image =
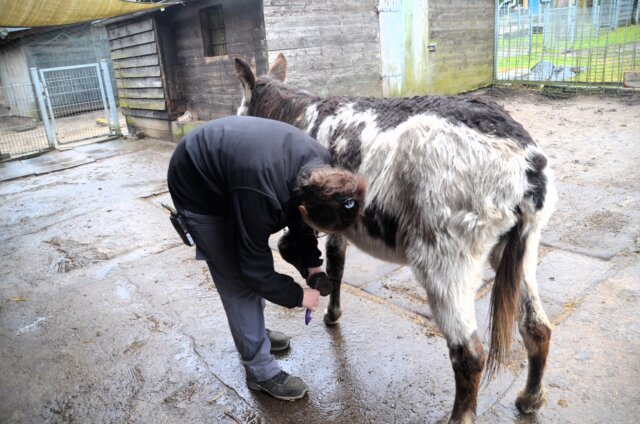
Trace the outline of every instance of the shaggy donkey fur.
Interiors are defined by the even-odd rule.
[[[551,327],[538,296],[535,272],[540,234],[555,207],[556,195],[547,160],[525,129],[497,104],[470,97],[357,98],[339,97],[321,98],[284,84],[287,64],[283,55],[279,55],[266,76],[256,77],[246,62],[236,58],[236,71],[242,85],[244,95],[238,114],[264,117],[284,121],[303,129],[330,150],[334,164],[364,176],[368,182],[364,210],[358,222],[342,233],[329,235],[327,243],[327,272],[333,284],[329,306],[325,314],[326,324],[334,324],[341,315],[340,290],[347,239],[363,250],[382,259],[410,265],[418,282],[425,288],[434,317],[447,341],[455,377],[456,393],[450,422],[470,422],[474,421],[478,388],[486,357],[478,336],[474,308],[474,296],[480,284],[483,267],[488,260],[496,270],[491,302],[492,327],[487,370],[491,376],[509,355],[514,324],[519,317],[519,326],[529,357],[529,376],[525,387],[516,400],[517,408],[526,413],[536,411],[546,400],[542,381],[549,345]]]

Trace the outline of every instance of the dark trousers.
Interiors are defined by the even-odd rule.
[[[215,285],[223,303],[231,332],[249,381],[263,381],[271,378],[281,371],[279,365],[270,351],[271,345],[266,333],[264,315],[265,300],[245,286],[239,271],[239,267],[236,257],[235,239],[232,219],[228,217],[205,215],[182,210],[183,215],[196,244],[196,259],[206,260]]]

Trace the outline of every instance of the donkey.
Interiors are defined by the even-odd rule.
[[[330,150],[333,164],[363,176],[368,183],[362,214],[356,225],[341,233],[329,234],[326,243],[326,270],[333,285],[324,319],[326,325],[335,324],[341,315],[340,288],[344,268],[347,239],[365,252],[384,260],[410,265],[416,279],[425,289],[434,318],[447,342],[456,384],[455,398],[450,423],[474,422],[480,378],[487,358],[478,336],[474,308],[474,296],[482,281],[482,271],[488,261],[496,271],[491,300],[491,339],[487,363],[487,377],[494,375],[510,354],[513,329],[516,320],[528,353],[529,367],[526,387],[517,395],[516,406],[524,413],[533,413],[545,403],[546,395],[542,380],[550,343],[551,325],[541,305],[536,282],[536,266],[541,231],[553,211],[557,197],[547,159],[524,128],[497,104],[468,96],[425,96],[409,98],[318,97],[284,84],[288,63],[280,53],[266,75],[257,77],[245,61],[235,58],[236,73],[242,85],[243,99],[237,113],[283,121],[302,129]]]

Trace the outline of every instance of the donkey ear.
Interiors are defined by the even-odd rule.
[[[245,61],[241,59],[236,57],[234,60],[236,74],[245,89],[252,90],[255,86],[256,78],[253,72],[250,67]]]
[[[283,54],[279,53],[275,61],[271,65],[267,74],[273,76],[282,82],[284,82],[286,78],[287,66],[287,62]]]

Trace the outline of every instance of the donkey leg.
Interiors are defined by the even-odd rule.
[[[347,244],[346,239],[342,236],[336,233],[327,235],[326,248],[326,271],[332,283],[332,290],[330,296],[329,305],[324,314],[324,321],[326,325],[332,325],[336,324],[342,313],[340,303],[340,288],[344,270],[345,259]]]
[[[449,351],[456,382],[456,392],[454,404],[449,423],[473,423],[475,420],[478,390],[486,356],[476,331],[468,336],[466,341],[451,345],[448,340]]]
[[[540,228],[535,228],[528,236],[523,265],[523,280],[521,286],[519,330],[527,350],[529,364],[527,381],[524,389],[518,393],[515,405],[523,413],[532,413],[539,409],[546,401],[546,393],[542,380],[550,345],[551,325],[543,309],[538,293],[536,277],[536,269],[540,236]]]
[[[481,281],[479,261],[473,263],[466,272],[461,271],[458,263],[433,263],[425,269],[425,264],[418,269],[414,268],[417,277],[424,282],[430,306],[434,317],[441,331],[446,338],[455,379],[456,389],[454,404],[449,423],[474,423],[475,417],[478,391],[486,356],[481,342],[477,334],[477,327],[474,308],[475,292]],[[432,270],[439,270],[438,275]]]

